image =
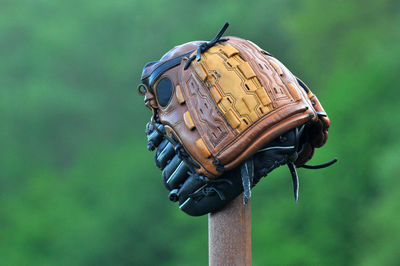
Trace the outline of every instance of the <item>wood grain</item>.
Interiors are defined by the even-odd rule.
[[[251,266],[251,211],[250,200],[245,206],[243,203],[243,194],[241,194],[222,210],[216,213],[209,214],[209,266],[234,265],[242,265]]]

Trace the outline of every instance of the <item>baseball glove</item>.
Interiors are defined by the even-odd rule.
[[[244,191],[244,204],[251,197],[251,189],[260,179],[277,167],[285,164],[289,167],[293,182],[295,199],[298,200],[298,179],[296,167],[321,168],[333,164],[336,159],[322,165],[310,166],[304,164],[313,157],[315,149],[323,146],[327,139],[330,120],[316,97],[306,85],[273,56],[250,41],[235,37],[221,38],[229,24],[226,24],[211,42],[194,41],[175,47],[163,56],[160,60],[146,64],[142,74],[142,82],[138,88],[139,93],[144,96],[145,105],[151,109],[153,114],[150,122],[146,127],[149,151],[156,149],[155,163],[162,171],[162,176],[165,186],[171,191],[169,195],[170,200],[179,202],[179,207],[190,215],[197,216],[218,210]]]

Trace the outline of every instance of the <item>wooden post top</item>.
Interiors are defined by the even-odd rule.
[[[241,265],[251,266],[251,211],[250,200],[245,206],[243,203],[243,194],[241,194],[223,209],[216,213],[209,214],[209,266],[232,265]]]

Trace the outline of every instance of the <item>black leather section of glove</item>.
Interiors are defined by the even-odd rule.
[[[204,178],[201,183],[201,179],[191,176],[186,182],[190,184],[194,183],[196,184],[191,186],[193,194],[179,194],[179,199],[180,209],[186,213],[193,216],[200,216],[211,212],[215,212],[221,209],[227,204],[243,192],[243,186],[239,167],[234,170],[227,172],[220,178],[213,180]],[[270,143],[253,156],[255,172],[255,176],[251,183],[252,187],[264,176],[279,166],[287,163],[296,152],[296,136],[295,129],[284,134],[280,137]],[[191,179],[197,179],[196,183]]]
[[[147,145],[148,150],[152,151],[153,150],[157,147],[158,147],[161,142],[164,138],[162,134],[158,134],[160,133],[158,131],[154,129],[154,127],[150,121],[146,126],[146,132],[148,143],[148,147]],[[157,127],[160,132],[164,132],[164,128],[162,124],[158,124]]]
[[[237,170],[231,172],[229,179],[222,179],[210,183],[204,182],[198,182],[195,186],[201,188],[186,197],[183,195],[179,197],[179,205],[181,210],[188,214],[192,216],[200,216],[211,212],[215,212],[221,209],[231,201],[243,192],[243,188],[240,174]],[[191,183],[190,179],[194,179],[191,176],[187,182]]]
[[[178,156],[173,146],[167,139],[163,138],[160,141],[158,136],[154,136],[154,126],[145,132],[153,137],[148,137],[149,140],[158,140],[151,142],[156,144],[155,164],[162,170],[162,179],[167,189],[171,191],[169,198],[174,201],[178,201],[180,209],[186,213],[193,216],[200,216],[211,212],[215,212],[221,209],[227,204],[243,192],[243,185],[241,175],[240,167],[234,169],[225,173],[220,177],[216,179],[210,179],[206,177],[198,175],[187,166]],[[251,181],[251,187],[258,183],[261,177],[265,176],[275,168],[295,160],[297,156],[299,137],[297,129],[293,129],[277,138],[255,154],[252,158],[254,166],[254,175]]]

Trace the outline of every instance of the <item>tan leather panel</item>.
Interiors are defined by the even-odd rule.
[[[257,110],[257,112],[259,116],[263,116],[268,113],[271,109],[267,107],[263,106],[259,106]]]
[[[254,80],[246,81],[244,85],[245,85],[245,86],[248,91],[256,91],[258,87],[262,86],[260,85],[261,86],[256,85],[257,83],[253,81],[256,79],[252,79]]]
[[[215,86],[213,86],[210,88],[210,92],[212,96],[216,103],[220,103],[222,99],[222,97],[218,90],[217,90]]]
[[[193,130],[195,127],[195,126],[191,117],[189,111],[186,111],[183,116],[184,121],[186,125],[189,130]]]
[[[207,73],[204,69],[201,64],[190,64],[193,66],[194,70],[199,77],[202,81],[206,81],[205,80],[207,77]]]
[[[250,120],[252,121],[256,121],[257,120],[259,115],[263,115],[261,114],[260,114],[252,112],[252,113],[249,114]],[[264,107],[260,107],[258,108],[262,108]]]
[[[248,111],[251,111],[251,107],[253,104],[253,99],[252,97],[244,96],[243,96],[241,100],[244,104]]]
[[[267,106],[272,103],[271,102],[271,101],[268,96],[264,88],[262,87],[259,88],[255,90],[257,91],[255,91],[258,96],[263,104],[263,105]]]
[[[256,76],[256,75],[250,66],[247,62],[245,62],[243,63],[239,65],[238,64],[238,68],[242,74],[243,74],[246,79],[249,79]]]
[[[296,79],[288,69],[280,63],[277,59],[263,53],[261,48],[253,44],[249,45],[248,41],[235,37],[228,37],[234,41],[230,44],[235,47],[240,51],[241,55],[250,65],[257,75],[258,80],[265,89],[271,101],[274,108],[288,104],[294,101],[294,97],[289,92],[286,84],[290,81],[294,83],[297,82]],[[303,100],[306,100],[306,95],[305,92]],[[279,70],[275,70],[276,67]]]
[[[204,157],[205,158],[209,158],[211,155],[210,151],[209,151],[204,142],[201,138],[197,140],[196,140],[195,144],[200,151]]]
[[[180,85],[176,85],[175,91],[176,93],[176,97],[179,103],[182,104],[186,101],[185,100],[182,94],[181,90]]]
[[[231,68],[231,69],[237,67],[240,63],[241,62],[237,60],[237,56],[236,58],[233,58],[231,57],[227,59],[226,62],[228,69]]]
[[[229,58],[230,57],[236,54],[239,54],[239,51],[237,49],[230,45],[226,45],[221,48],[220,48],[222,52],[225,56]]]
[[[272,102],[265,90],[256,76],[256,74],[248,62],[244,61],[238,50],[229,44],[218,44],[208,51],[202,54],[202,58],[200,62],[192,62],[193,68],[197,74],[198,65],[202,65],[202,69],[206,71],[207,78],[206,82],[209,84],[210,92],[218,106],[219,110],[223,113],[225,118],[231,126],[239,133],[273,109]],[[204,73],[200,73],[199,78],[204,78]]]
[[[299,94],[297,88],[296,90],[296,86],[300,86],[298,85],[293,84],[295,83],[289,82],[288,84],[288,88],[295,101],[297,101],[301,99],[301,98]]]
[[[229,109],[225,114],[225,116],[228,121],[232,127],[236,129],[236,128],[240,126],[240,121],[232,110],[233,109]]]
[[[283,74],[283,73],[282,69],[272,60],[269,61],[270,63],[278,74],[282,76]]]

